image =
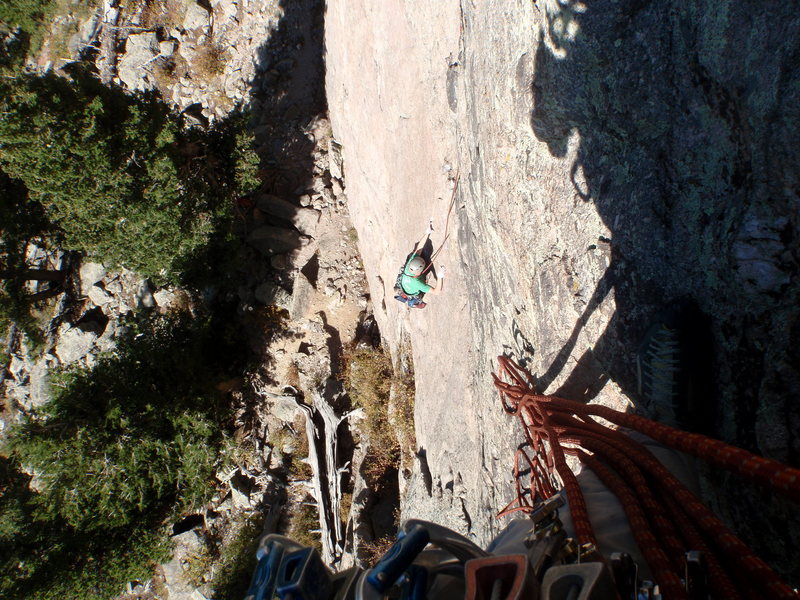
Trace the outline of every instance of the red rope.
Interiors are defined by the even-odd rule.
[[[711,589],[715,598],[736,599],[741,591],[760,590],[770,598],[797,599],[798,595],[787,585],[654,457],[645,446],[616,429],[599,424],[593,417],[599,417],[615,425],[636,430],[667,446],[703,459],[713,465],[733,472],[796,501],[800,501],[800,470],[703,436],[678,430],[644,418],[597,405],[588,405],[558,397],[536,394],[531,375],[507,356],[499,356],[499,375],[493,375],[505,411],[518,417],[523,427],[526,443],[517,453],[514,463],[517,497],[497,517],[519,511],[532,512],[537,497],[546,499],[556,492],[550,478],[555,473],[560,478],[566,493],[578,541],[597,545],[583,496],[574,474],[567,464],[565,454],[574,455],[595,473],[620,500],[631,525],[631,529],[666,599],[687,597],[682,581],[685,551],[700,550],[706,555]],[[526,488],[521,481],[525,469],[530,469],[530,487]]]

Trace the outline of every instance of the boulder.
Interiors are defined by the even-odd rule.
[[[311,309],[313,298],[316,290],[314,286],[302,272],[298,272],[294,281],[291,299],[291,305],[289,309],[291,320],[297,320],[306,316]]]
[[[231,491],[231,498],[235,508],[244,509],[249,509],[253,506],[250,497],[253,490],[254,484],[252,479],[241,473],[238,473],[230,479],[229,484]]]
[[[315,233],[320,216],[319,212],[313,209],[298,207],[285,200],[273,195],[265,194],[259,194],[256,198],[256,204],[257,208],[266,214],[286,221],[290,223],[301,233],[308,236],[313,237]]]
[[[274,400],[270,410],[270,414],[279,420],[285,423],[293,423],[300,410],[296,400],[290,396],[277,396]],[[283,451],[283,448],[278,449]]]
[[[155,303],[159,308],[168,309],[176,304],[178,295],[173,291],[166,289],[160,289],[152,294],[155,302]]]
[[[108,352],[113,351],[116,347],[115,337],[120,333],[119,326],[115,320],[111,320],[108,324],[100,337],[98,337],[95,343],[97,348],[100,352]]]
[[[131,90],[145,90],[152,87],[147,80],[147,73],[144,66],[151,62],[160,52],[157,36],[154,31],[128,35],[126,43],[126,49],[118,64],[118,77]]]
[[[32,365],[25,357],[13,354],[12,353],[7,367],[8,373],[19,383],[25,383],[28,379],[28,375]]]
[[[236,17],[238,8],[237,2],[234,0],[211,0],[211,5],[214,12],[217,16],[220,22],[230,20]]]
[[[171,599],[190,598],[195,588],[188,580],[183,563],[189,559],[199,555],[203,547],[203,542],[197,530],[191,530],[172,537],[174,548],[173,558],[167,563],[162,565],[164,577],[164,583],[167,593],[167,597]]]
[[[102,264],[90,262],[86,262],[81,265],[80,270],[80,283],[82,292],[85,293],[94,285],[100,281],[105,277],[106,273],[105,267]]]
[[[43,357],[35,362],[32,366],[29,373],[29,383],[28,388],[29,396],[28,400],[29,404],[29,408],[35,408],[44,404],[50,399],[49,392],[49,380],[48,375],[49,367],[48,363],[55,362],[53,358]]]
[[[98,306],[103,306],[113,301],[113,297],[108,293],[101,287],[97,285],[92,285],[89,289],[87,294],[92,303]]]
[[[159,43],[159,54],[164,57],[171,57],[174,53],[177,47],[177,41],[173,39],[165,40]]]
[[[75,327],[65,324],[59,330],[58,340],[55,346],[55,353],[62,363],[67,364],[78,360],[86,356],[94,346],[97,337],[97,333],[90,331],[85,331],[79,327]]]
[[[302,247],[308,244],[308,239],[304,237],[296,231],[287,229],[270,226],[261,226],[251,232],[247,239],[249,244],[267,256],[271,256],[277,254],[285,254]]]
[[[144,308],[152,308],[156,306],[156,302],[153,295],[151,283],[147,279],[143,279],[140,283],[135,294],[136,305],[137,309]]]
[[[331,146],[329,154],[329,170],[331,177],[337,180],[343,180],[343,163],[339,146],[335,143],[331,143]]]
[[[265,282],[258,286],[255,290],[254,294],[256,299],[263,304],[276,306],[287,310],[291,310],[292,304],[292,296],[285,290],[276,284],[269,282]]]
[[[207,27],[209,24],[209,13],[207,9],[195,2],[193,2],[188,5],[183,22],[183,29],[187,31],[193,31],[198,29]]]

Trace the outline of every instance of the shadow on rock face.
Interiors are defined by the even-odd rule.
[[[800,321],[800,250],[796,244],[800,215],[800,18],[787,4],[765,11],[759,2],[715,3],[696,0],[680,6],[631,0],[623,2],[542,2],[543,35],[535,54],[532,131],[556,157],[565,157],[576,140],[578,145],[572,172],[577,197],[593,203],[611,233],[612,261],[568,341],[539,382],[543,388],[553,382],[565,366],[581,328],[612,287],[617,310],[596,348],[584,354],[558,393],[589,401],[608,376],[635,398],[637,379],[632,355],[658,308],[682,297],[710,317],[719,405],[711,432],[718,438],[795,465],[800,464],[800,405],[793,403],[800,375],[793,333]],[[783,509],[756,510],[754,497],[717,478],[716,494],[731,499],[720,508],[746,539],[757,539],[763,557],[787,573],[800,559],[786,527]],[[800,530],[796,517],[787,520]]]

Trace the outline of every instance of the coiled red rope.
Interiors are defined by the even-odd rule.
[[[800,596],[785,583],[654,457],[646,447],[617,429],[597,422],[594,417],[599,417],[615,425],[638,431],[668,447],[687,453],[763,486],[796,502],[800,502],[800,470],[701,435],[681,431],[639,416],[600,406],[535,393],[532,377],[509,357],[500,356],[498,374],[492,374],[505,411],[518,417],[522,425],[526,443],[516,454],[514,463],[517,497],[499,513],[498,517],[521,511],[532,512],[537,498],[546,499],[557,492],[556,474],[564,486],[579,544],[597,544],[581,489],[564,456],[573,455],[593,471],[620,500],[637,541],[666,600],[688,598],[682,581],[684,554],[690,550],[701,550],[706,557],[712,597],[721,599],[757,598],[796,599]],[[522,473],[530,473],[529,489],[522,480]]]

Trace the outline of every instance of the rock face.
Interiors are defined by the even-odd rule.
[[[160,52],[158,40],[155,31],[128,35],[125,52],[119,62],[118,69],[118,75],[121,81],[131,90],[145,90],[152,86],[148,85],[147,72],[144,67],[151,62]]]
[[[329,3],[326,22],[327,86],[333,133],[341,144],[348,199],[380,328],[393,350],[410,339],[417,382],[417,440],[425,452],[431,485],[414,475],[405,514],[443,521],[484,543],[501,525],[492,516],[511,499],[510,476],[514,447],[522,440],[514,422],[502,413],[490,376],[493,355],[507,351],[524,360],[546,392],[647,412],[648,406],[636,394],[635,352],[652,316],[669,301],[688,298],[712,319],[719,398],[714,427],[718,437],[795,463],[800,449],[797,391],[798,279],[799,77],[793,61],[800,33],[800,19],[786,6],[764,15],[755,2],[692,2],[679,12],[667,4],[538,2],[420,3],[412,7],[362,1]],[[434,249],[444,240],[451,179],[458,170],[462,179],[449,225],[450,238],[436,262],[448,265],[444,295],[431,297],[427,309],[411,311],[391,298],[396,271],[432,217]],[[769,561],[789,565],[798,558],[790,534],[773,526],[788,517],[755,517],[737,499],[744,493],[716,481],[710,499],[743,531],[772,541],[760,550]],[[780,36],[766,33],[779,22]]]

